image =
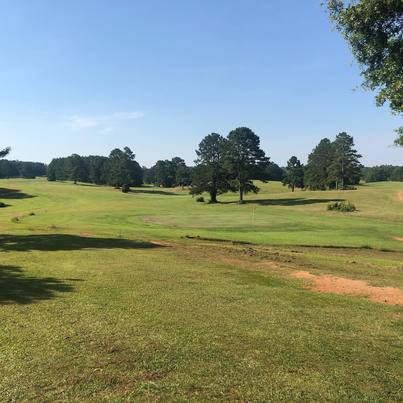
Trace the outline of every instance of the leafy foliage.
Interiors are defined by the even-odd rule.
[[[396,146],[400,146],[403,147],[403,127],[398,127],[400,128],[396,129],[396,134],[397,132],[398,136],[395,140],[395,142],[394,142]]]
[[[352,212],[356,211],[356,208],[354,204],[348,201],[337,201],[335,202],[329,203],[327,206],[327,210],[332,211],[348,212]]]
[[[403,111],[403,0],[361,0],[357,1],[327,0],[328,8],[331,18],[350,45],[353,53],[361,68],[364,79],[363,88],[378,91],[376,99],[378,105],[383,105],[387,100],[393,112],[400,115]],[[403,128],[401,128],[396,141],[397,145],[403,146]]]

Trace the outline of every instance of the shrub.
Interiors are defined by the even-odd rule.
[[[327,206],[327,210],[332,211],[348,212],[352,212],[356,211],[356,206],[352,203],[348,201],[336,201],[338,202],[333,202],[328,204]]]
[[[121,189],[123,193],[128,193],[130,190],[130,188],[128,184],[124,184],[123,186],[122,184],[122,189]]]
[[[203,203],[205,202],[204,197],[202,196],[200,196],[196,198],[196,202]]]
[[[3,208],[7,206],[5,203],[1,202],[0,203],[0,208]]]
[[[10,220],[14,223],[19,223],[20,221],[19,217],[16,216],[14,217]]]

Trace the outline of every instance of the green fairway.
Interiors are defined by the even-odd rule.
[[[403,242],[396,238],[403,238],[403,202],[396,197],[403,184],[396,182],[369,184],[350,191],[290,191],[277,183],[261,184],[262,190],[258,195],[247,195],[245,204],[238,205],[234,194],[222,195],[218,205],[198,203],[183,189],[137,188],[128,194],[106,187],[37,180],[0,180],[0,200],[8,205],[0,210],[0,363],[0,401],[7,401],[314,401],[401,401],[403,397],[402,305],[377,303],[364,297],[312,291],[306,282],[291,275],[298,270],[365,281],[371,286],[403,289]],[[347,199],[357,206],[358,212],[346,214],[326,211],[328,201]],[[222,242],[218,240],[241,241],[249,244]],[[207,238],[216,240],[189,239],[185,236]]]
[[[145,239],[162,238],[176,239],[188,235],[244,241],[262,244],[367,247],[403,251],[403,243],[394,238],[403,236],[403,207],[396,195],[403,187],[399,182],[380,183],[361,186],[358,191],[328,191],[324,192],[298,191],[292,193],[278,183],[261,184],[262,190],[258,195],[249,195],[244,205],[236,204],[237,196],[230,193],[221,197],[221,203],[214,205],[196,203],[186,190],[172,189],[138,188],[126,195],[112,188],[67,183],[47,182],[43,180],[2,180],[2,187],[20,191],[14,196],[10,190],[6,196],[12,199],[3,199],[0,190],[0,199],[12,205],[0,211],[2,232],[55,232],[78,234],[82,233],[115,237],[120,236]],[[347,214],[325,211],[328,201],[346,199],[356,204],[358,212]],[[12,221],[17,216],[18,224]]]

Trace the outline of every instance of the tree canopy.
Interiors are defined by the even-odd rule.
[[[283,185],[287,185],[294,193],[295,188],[304,188],[304,168],[300,161],[296,156],[292,156],[287,162],[287,166],[285,170],[285,176],[283,180]]]
[[[260,139],[252,130],[246,127],[239,127],[229,133],[227,146],[226,163],[227,168],[233,180],[233,185],[239,192],[239,202],[243,204],[243,197],[245,193],[252,192],[257,193],[260,189],[253,183],[253,179],[259,179],[265,181],[263,172],[269,163],[269,159],[260,147]]]
[[[333,150],[332,143],[328,138],[323,138],[319,143],[309,155],[308,160],[305,171],[305,183],[310,189],[315,190],[324,190],[331,186],[329,175],[329,169],[331,162],[333,154]]]
[[[343,188],[347,186],[359,184],[362,173],[362,166],[360,162],[361,155],[354,149],[354,138],[343,132],[337,135],[335,141],[331,142],[328,138],[324,138],[320,142],[309,155],[307,165],[305,171],[305,185],[312,190],[322,190],[334,188]]]
[[[47,169],[47,176],[49,181],[62,180],[71,180],[75,182],[81,182],[92,183],[101,185],[106,184],[119,188],[124,186],[141,186],[143,182],[143,172],[138,163],[134,160],[135,156],[130,148],[126,147],[122,150],[117,148],[113,150],[108,157],[91,155],[84,157],[76,154],[63,158],[56,158],[52,160]]]
[[[231,185],[229,172],[225,169],[225,164],[227,141],[224,137],[216,133],[211,133],[202,140],[196,153],[198,157],[195,163],[197,164],[192,173],[192,181],[191,194],[200,194],[203,192],[208,192],[210,196],[210,203],[217,203],[217,195],[224,193],[232,189]]]
[[[358,184],[360,180],[362,166],[358,160],[362,157],[354,148],[354,142],[353,137],[344,132],[342,132],[337,135],[333,145],[333,154],[329,169],[329,179],[335,183],[335,189],[339,188],[343,189],[345,186]]]
[[[347,40],[357,61],[361,68],[364,80],[363,84],[364,88],[377,91],[376,99],[378,106],[388,102],[393,113],[399,114],[403,113],[403,0],[359,0],[355,1],[333,0],[328,0],[327,3],[330,16],[337,28]],[[400,128],[395,144],[403,147],[403,128]]]

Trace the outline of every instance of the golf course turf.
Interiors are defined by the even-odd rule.
[[[196,203],[186,189],[134,188],[128,195],[108,187],[35,180],[0,180],[0,200],[6,204],[0,211],[0,401],[350,401],[403,401],[403,313],[400,297],[403,287],[403,220],[402,182],[386,182],[359,186],[357,190],[339,191],[291,191],[275,182],[259,185],[262,189],[258,195],[246,195],[246,204],[238,205],[236,194],[220,195],[218,204]],[[351,214],[326,210],[327,203],[346,199],[356,205],[357,211]]]

